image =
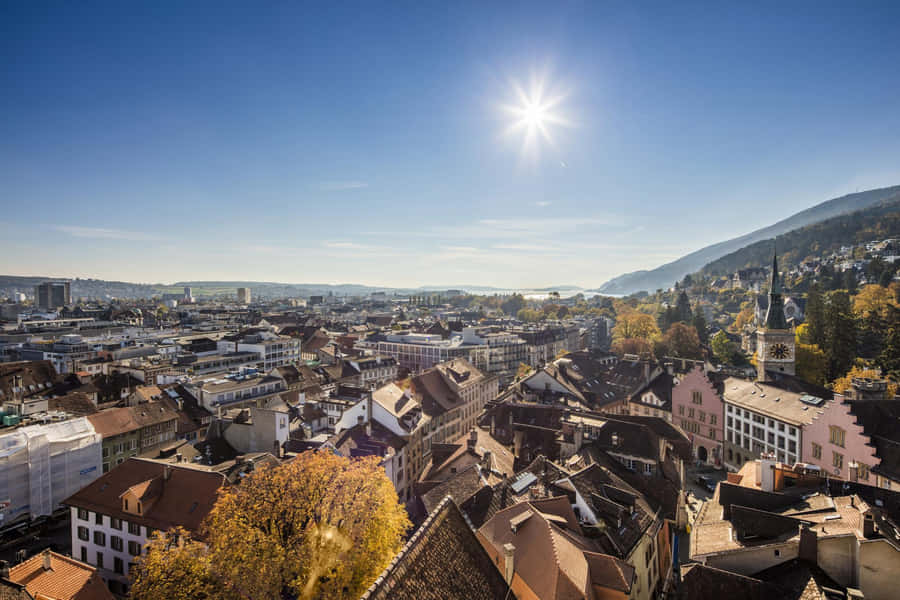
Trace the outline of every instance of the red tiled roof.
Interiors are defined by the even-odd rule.
[[[25,586],[27,591],[36,598],[51,600],[113,600],[113,596],[109,591],[94,567],[50,551],[49,550],[11,568],[9,580]],[[45,554],[50,556],[50,569],[45,571],[44,564]]]

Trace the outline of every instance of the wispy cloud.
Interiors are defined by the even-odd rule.
[[[327,248],[338,249],[365,249],[370,247],[366,245],[354,242],[346,241],[325,241],[322,245]]]
[[[160,236],[144,232],[139,232],[116,229],[75,226],[70,225],[54,225],[53,228],[68,234],[74,237],[93,239],[109,239],[135,241],[149,241],[161,239]]]
[[[321,191],[343,191],[367,188],[370,185],[366,182],[360,181],[332,181],[328,182],[322,182],[318,184],[318,189]]]
[[[551,205],[551,201],[538,201],[534,203],[535,205],[542,208]]]

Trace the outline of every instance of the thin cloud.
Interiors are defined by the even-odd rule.
[[[160,240],[159,236],[143,232],[138,232],[116,229],[88,227],[65,225],[55,225],[53,228],[68,234],[74,237],[92,239],[107,239],[137,241],[145,241]]]
[[[323,182],[319,183],[318,188],[321,191],[343,191],[367,188],[370,185],[366,182],[360,181],[333,181],[329,182]]]
[[[550,206],[552,203],[549,201],[538,201],[534,203],[534,204],[539,207],[543,208],[544,207]]]
[[[340,249],[365,249],[370,247],[366,245],[348,241],[326,241],[322,243],[325,248]]]

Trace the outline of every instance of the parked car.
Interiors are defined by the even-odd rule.
[[[707,476],[703,475],[697,475],[695,482],[701,487],[712,493],[715,491],[716,486],[716,482],[711,478]]]

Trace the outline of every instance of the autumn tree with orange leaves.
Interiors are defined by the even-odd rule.
[[[137,600],[170,600],[177,598],[214,599],[279,599],[293,596],[303,600],[359,598],[399,550],[410,523],[392,485],[375,457],[347,459],[327,452],[305,452],[288,464],[257,470],[239,484],[222,491],[202,530],[203,543],[193,539],[184,531],[156,532],[133,570],[131,597]]]

